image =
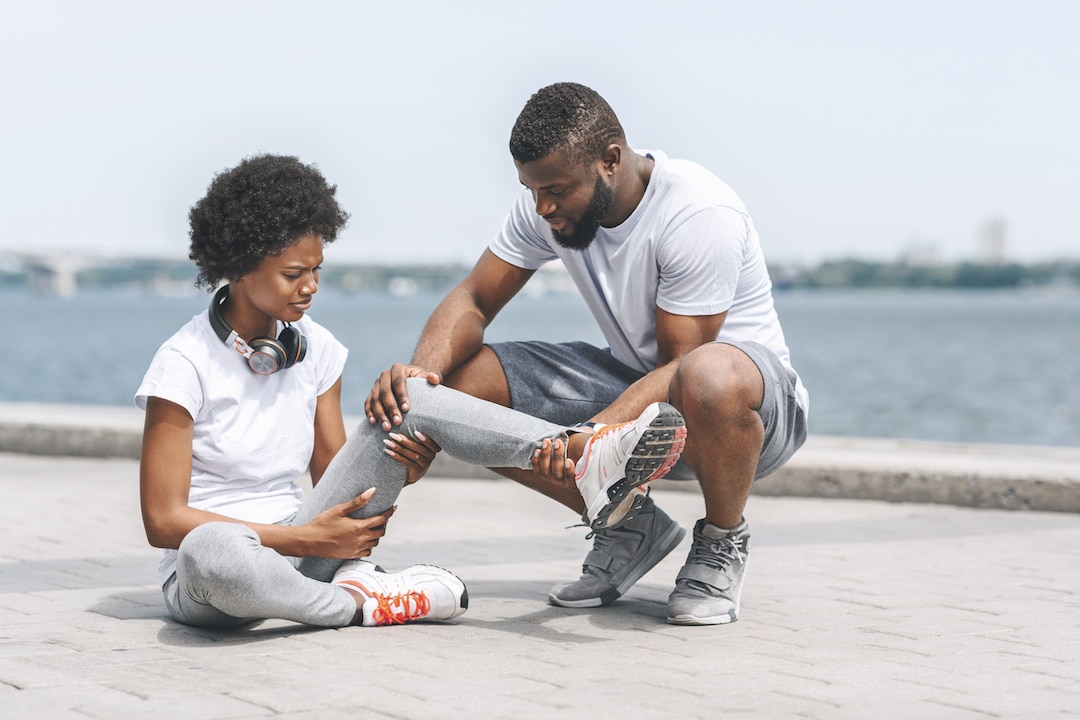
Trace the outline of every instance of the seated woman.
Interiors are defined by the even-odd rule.
[[[562,455],[568,430],[418,379],[409,380],[411,407],[398,434],[364,423],[347,440],[341,410],[341,375],[348,352],[333,335],[306,315],[317,289],[324,244],[332,241],[348,219],[319,170],[292,157],[260,155],[218,175],[190,213],[190,255],[199,269],[198,284],[217,289],[208,309],[195,316],[158,349],[134,399],[146,412],[140,471],[140,499],[145,530],[152,545],[166,549],[159,567],[166,607],[178,622],[204,627],[231,628],[258,619],[277,618],[326,627],[448,620],[463,614],[469,603],[465,584],[451,572],[431,565],[416,565],[388,573],[367,560],[385,533],[400,489],[421,477],[440,448],[467,462],[492,467],[536,468],[539,462],[573,478],[575,466]],[[654,420],[660,415],[669,429],[673,410],[651,408],[638,422],[605,434],[600,453],[586,453],[577,483],[594,496],[627,475],[627,461],[647,445],[655,455]],[[682,444],[671,442],[660,463],[669,467]],[[314,490],[305,496],[297,481],[309,471]]]

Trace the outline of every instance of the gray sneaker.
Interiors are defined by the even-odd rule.
[[[593,531],[594,545],[584,560],[582,576],[578,581],[553,587],[549,595],[549,603],[565,607],[594,607],[611,604],[675,548],[685,535],[685,530],[655,505],[651,498],[645,497],[640,510],[635,516],[620,527]]]
[[[750,536],[745,519],[729,531],[723,530],[700,519],[693,530],[693,543],[686,562],[678,574],[675,587],[668,599],[668,623],[684,625],[710,625],[734,622],[738,617],[741,592],[748,556]]]

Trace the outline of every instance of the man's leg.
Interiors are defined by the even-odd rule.
[[[671,402],[684,413],[688,429],[688,443],[683,456],[696,473],[705,499],[706,515],[695,525],[693,544],[668,602],[668,621],[677,624],[719,624],[737,620],[750,537],[743,513],[754,479],[780,467],[805,439],[805,417],[795,401],[794,377],[769,350],[753,342],[737,345],[714,343],[694,350],[682,361],[671,385]]]
[[[622,365],[604,350],[581,343],[556,344],[537,342],[499,343],[485,349],[445,380],[452,386],[497,402],[510,404],[514,409],[566,426],[587,420],[614,402],[642,373]],[[548,597],[552,604],[571,607],[587,607],[611,604],[678,545],[686,531],[646,497],[635,516],[621,527],[592,532],[593,547],[584,560],[582,576],[576,581],[555,586]],[[555,487],[539,479],[530,471],[499,469],[501,473],[556,500],[580,515],[585,507],[580,493],[574,488]],[[570,454],[576,459],[588,436],[581,434],[570,437],[580,443]]]
[[[763,401],[764,381],[757,365],[742,351],[732,345],[713,343],[695,350],[682,361],[670,386],[670,402],[682,412],[688,428],[688,438],[683,457],[694,471],[701,485],[706,507],[706,521],[723,528],[731,528],[739,523],[753,483],[765,433],[763,422],[758,413]]]

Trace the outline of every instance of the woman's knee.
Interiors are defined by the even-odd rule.
[[[223,522],[209,522],[192,529],[185,537],[178,548],[177,567],[190,577],[197,576],[207,577],[220,576],[227,576],[232,573],[243,555],[257,551],[261,546],[261,542],[256,532],[247,526],[237,523]]]

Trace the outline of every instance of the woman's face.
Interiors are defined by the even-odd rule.
[[[317,235],[303,235],[279,255],[265,257],[253,271],[231,283],[230,296],[236,291],[242,292],[249,304],[262,313],[276,320],[287,322],[297,322],[310,309],[313,295],[318,291],[319,272],[323,259],[323,239]]]

